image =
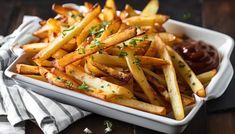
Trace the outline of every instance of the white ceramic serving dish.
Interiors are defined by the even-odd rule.
[[[197,40],[201,40],[214,46],[219,52],[221,56],[221,62],[217,73],[206,88],[207,96],[206,98],[201,98],[195,95],[196,100],[196,104],[188,111],[186,116],[183,120],[179,121],[174,119],[169,116],[167,117],[160,116],[123,106],[104,101],[99,99],[82,94],[66,89],[55,86],[48,83],[32,79],[16,73],[15,65],[18,63],[24,63],[29,55],[25,54],[20,55],[5,71],[5,75],[13,79],[22,86],[27,87],[27,88],[45,96],[55,99],[64,103],[70,104],[101,115],[109,117],[126,122],[138,125],[143,127],[162,132],[167,133],[179,133],[183,131],[198,111],[205,101],[212,99],[218,98],[223,94],[231,80],[233,75],[233,68],[229,59],[234,46],[234,42],[232,38],[224,34],[213,31],[173,20],[170,20],[164,24],[164,26],[168,32],[176,34],[185,34],[191,38]],[[30,36],[27,40],[30,41]]]

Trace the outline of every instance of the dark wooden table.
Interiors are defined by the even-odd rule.
[[[234,27],[235,21],[235,1],[233,0],[169,0],[160,0],[161,7],[159,12],[170,15],[174,19],[201,26],[225,33],[235,38],[235,31]],[[196,134],[201,133],[218,134],[222,133],[227,134],[235,133],[235,116],[234,101],[235,96],[234,85],[235,82],[234,77],[228,89],[222,97],[205,104],[200,110],[183,133]],[[35,15],[46,19],[55,15],[51,10],[51,6],[53,2],[59,3],[74,2],[72,3],[82,4],[84,0],[73,0],[69,1],[63,0],[42,0],[38,1],[30,0],[1,0],[0,9],[0,34],[5,35],[9,34],[16,28],[17,28],[22,21],[23,15]],[[104,126],[103,124],[106,119],[113,123],[113,133],[122,134],[146,134],[159,133],[141,127],[115,120],[95,114],[93,114],[74,123],[60,133],[63,134],[77,134],[83,133],[83,129],[87,127],[97,134],[104,133]],[[122,1],[117,2],[118,8],[124,8],[125,3],[129,3],[137,9],[142,9],[147,1],[122,0]],[[35,124],[30,121],[26,121],[26,134],[41,134],[42,132]],[[231,57],[231,60],[234,66],[235,60],[235,54],[233,53]],[[103,4],[104,0],[99,2]],[[188,15],[188,18],[183,16]],[[93,3],[98,2],[94,0]],[[219,111],[214,111],[219,109]]]

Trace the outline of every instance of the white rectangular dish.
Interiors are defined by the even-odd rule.
[[[99,99],[82,94],[66,89],[55,86],[48,83],[32,79],[16,73],[15,65],[18,63],[24,63],[29,55],[23,54],[16,59],[5,71],[5,75],[13,79],[21,85],[27,88],[45,96],[55,99],[64,103],[70,104],[101,115],[109,117],[126,122],[138,125],[143,127],[162,132],[167,133],[179,133],[183,131],[186,127],[190,120],[193,118],[205,101],[212,99],[217,98],[223,94],[231,80],[233,75],[233,68],[229,59],[234,46],[234,42],[232,38],[224,34],[213,31],[172,20],[168,20],[164,25],[164,26],[168,32],[176,34],[184,34],[195,40],[201,40],[214,46],[219,52],[221,56],[221,62],[217,73],[206,88],[207,96],[206,98],[202,98],[195,96],[196,100],[196,104],[189,111],[184,119],[180,121],[178,121],[172,118],[160,116],[123,106],[104,101]]]

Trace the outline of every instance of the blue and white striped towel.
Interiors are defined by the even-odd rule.
[[[38,24],[39,18],[31,16],[25,16],[22,25],[15,31],[11,35],[0,41],[3,45],[0,49],[0,118],[0,134],[5,134],[24,133],[24,125],[22,125],[25,120],[30,120],[35,121],[45,134],[54,134],[59,132],[75,121],[86,116],[90,114],[90,113],[78,108],[64,104],[58,102],[35,93],[29,89],[25,89],[16,84],[13,80],[4,76],[4,70],[17,56],[17,47],[14,47],[15,50],[10,50],[12,47],[12,45],[24,43],[24,36],[30,35],[34,31]],[[31,27],[26,28],[29,24],[30,21]],[[3,119],[4,115],[6,115],[7,119]],[[19,53],[20,51],[19,47],[18,45]]]

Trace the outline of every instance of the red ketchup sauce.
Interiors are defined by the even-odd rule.
[[[175,44],[173,48],[179,53],[191,68],[196,74],[198,74],[215,69],[218,67],[219,63],[219,54],[217,50],[212,46],[206,43],[201,41],[197,41],[190,39],[186,39],[186,40],[180,43]]]

